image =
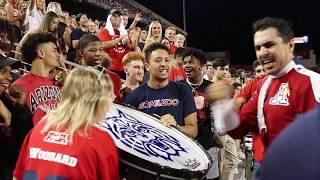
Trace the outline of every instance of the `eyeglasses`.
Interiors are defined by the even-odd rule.
[[[265,71],[264,69],[259,69],[255,71],[257,72],[256,73],[266,72]]]

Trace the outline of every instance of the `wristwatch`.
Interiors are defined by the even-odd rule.
[[[176,124],[176,128],[181,131],[181,126],[178,124]]]

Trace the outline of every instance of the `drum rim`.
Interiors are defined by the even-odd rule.
[[[188,169],[175,169],[171,167],[167,166],[164,166],[157,163],[151,162],[136,156],[121,149],[118,149],[122,152],[119,152],[119,157],[120,161],[125,164],[131,167],[139,170],[143,172],[151,174],[159,177],[163,177],[165,178],[179,180],[177,179],[196,178],[201,178],[205,177],[210,167],[208,169],[200,171],[191,171]],[[120,154],[123,155],[122,153],[125,153],[127,159],[130,159],[130,161],[126,160],[123,159],[123,156],[120,156]],[[147,168],[136,164],[144,164],[142,165],[149,167]]]
[[[208,153],[203,147],[203,146],[194,139],[190,137],[185,134],[180,130],[173,126],[171,126],[175,132],[179,134],[185,138],[189,140],[199,147],[209,160],[208,167],[208,168],[204,170],[192,171],[189,169],[177,169],[167,166],[160,165],[159,163],[149,161],[145,159],[141,158],[137,156],[118,147],[117,148],[128,155],[132,156],[137,159],[146,163],[155,166],[153,167],[158,167],[162,168],[164,172],[169,171],[167,170],[173,171],[177,171],[173,174],[177,174],[181,175],[181,173],[184,173],[188,175],[183,176],[181,179],[193,177],[191,178],[198,177],[205,177],[207,173],[213,164],[212,159]],[[127,104],[122,104],[112,102],[114,104],[126,107],[140,112],[147,116],[149,116],[154,120],[159,123],[161,123],[159,117],[156,117],[158,116],[152,114],[148,114],[139,109]],[[127,160],[123,160],[120,156],[120,151],[119,154],[119,158],[124,164],[125,162],[123,161],[129,162]],[[160,174],[160,177],[166,176],[170,177],[170,175],[164,174]],[[134,164],[134,166],[137,166],[147,170],[147,171],[151,171],[138,165]],[[171,176],[176,179],[178,177]],[[133,164],[134,163],[130,162],[129,163]],[[149,172],[143,171],[144,172],[148,173]],[[153,169],[152,172],[154,172]]]

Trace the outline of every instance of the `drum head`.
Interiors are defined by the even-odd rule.
[[[211,165],[211,159],[207,153],[199,144],[176,129],[171,127],[169,128],[162,125],[158,119],[142,112],[119,104],[113,104],[109,111],[105,120],[99,122],[97,126],[106,131],[111,135],[120,151],[120,161],[128,165],[149,173],[154,174],[171,179],[190,178],[194,177],[196,178],[203,177],[207,172]]]

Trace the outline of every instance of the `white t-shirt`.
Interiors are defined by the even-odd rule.
[[[30,12],[28,8],[26,18],[24,24],[24,25],[29,24],[29,28],[28,31],[33,30],[39,28],[40,25],[44,15],[43,15],[41,11],[40,11],[35,8],[37,7],[33,8]]]

